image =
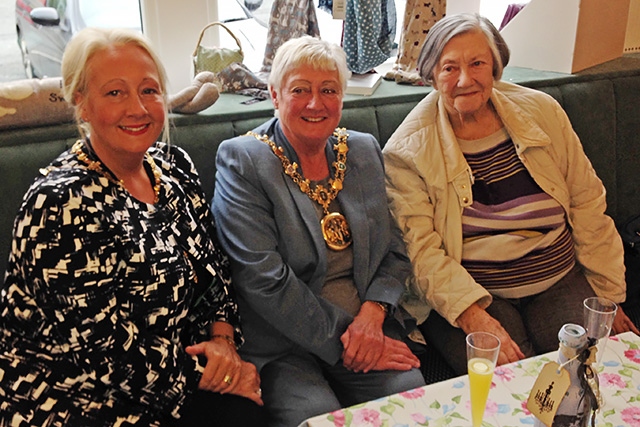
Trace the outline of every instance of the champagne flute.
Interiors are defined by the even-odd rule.
[[[500,339],[491,333],[483,332],[474,332],[467,335],[466,342],[469,381],[472,418],[472,423],[473,427],[479,427],[481,426],[487,400],[491,385],[494,370],[500,350]]]
[[[591,297],[585,299],[583,303],[584,307],[584,326],[587,332],[587,337],[596,339],[596,346],[597,350],[596,359],[596,364],[600,364],[612,326],[617,310],[617,304],[603,297]]]

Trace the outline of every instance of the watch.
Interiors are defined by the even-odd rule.
[[[385,315],[388,315],[390,310],[390,304],[384,302],[376,301],[370,301],[375,304],[383,311],[384,311]]]

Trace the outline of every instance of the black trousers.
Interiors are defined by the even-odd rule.
[[[263,408],[248,399],[234,395],[216,393],[200,390],[192,393],[180,411],[181,418],[174,423],[172,427],[266,427],[266,415]]]

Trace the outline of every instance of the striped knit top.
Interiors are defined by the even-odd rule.
[[[473,201],[471,206],[464,208],[462,220],[463,232],[463,245],[462,264],[476,281],[493,294],[506,298],[520,298],[539,293],[549,288],[567,273],[574,265],[575,261],[573,244],[563,208],[537,185],[520,160],[509,135],[504,128],[483,139],[470,141],[457,140],[472,171],[474,181],[472,189]]]

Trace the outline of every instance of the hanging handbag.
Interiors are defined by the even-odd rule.
[[[242,49],[241,43],[237,36],[226,26],[220,22],[213,22],[204,27],[201,32],[194,52],[192,56],[193,60],[194,71],[196,74],[203,71],[209,71],[214,74],[213,82],[218,88],[220,92],[233,92],[238,93],[248,89],[255,89],[267,91],[267,84],[261,78],[256,75],[243,64],[244,55]],[[206,47],[201,45],[202,39],[206,30],[211,27],[216,25],[221,26],[230,34],[237,44],[237,49],[233,49],[218,47]]]
[[[216,75],[232,64],[237,63],[242,63],[244,56],[240,40],[236,36],[229,28],[222,23],[217,21],[209,24],[204,27],[201,32],[195,49],[192,55],[194,70],[194,76],[203,71],[208,71],[212,72]],[[233,49],[221,47],[210,47],[202,46],[201,44],[205,31],[214,26],[219,26],[225,29],[235,41],[237,45],[237,49]]]

